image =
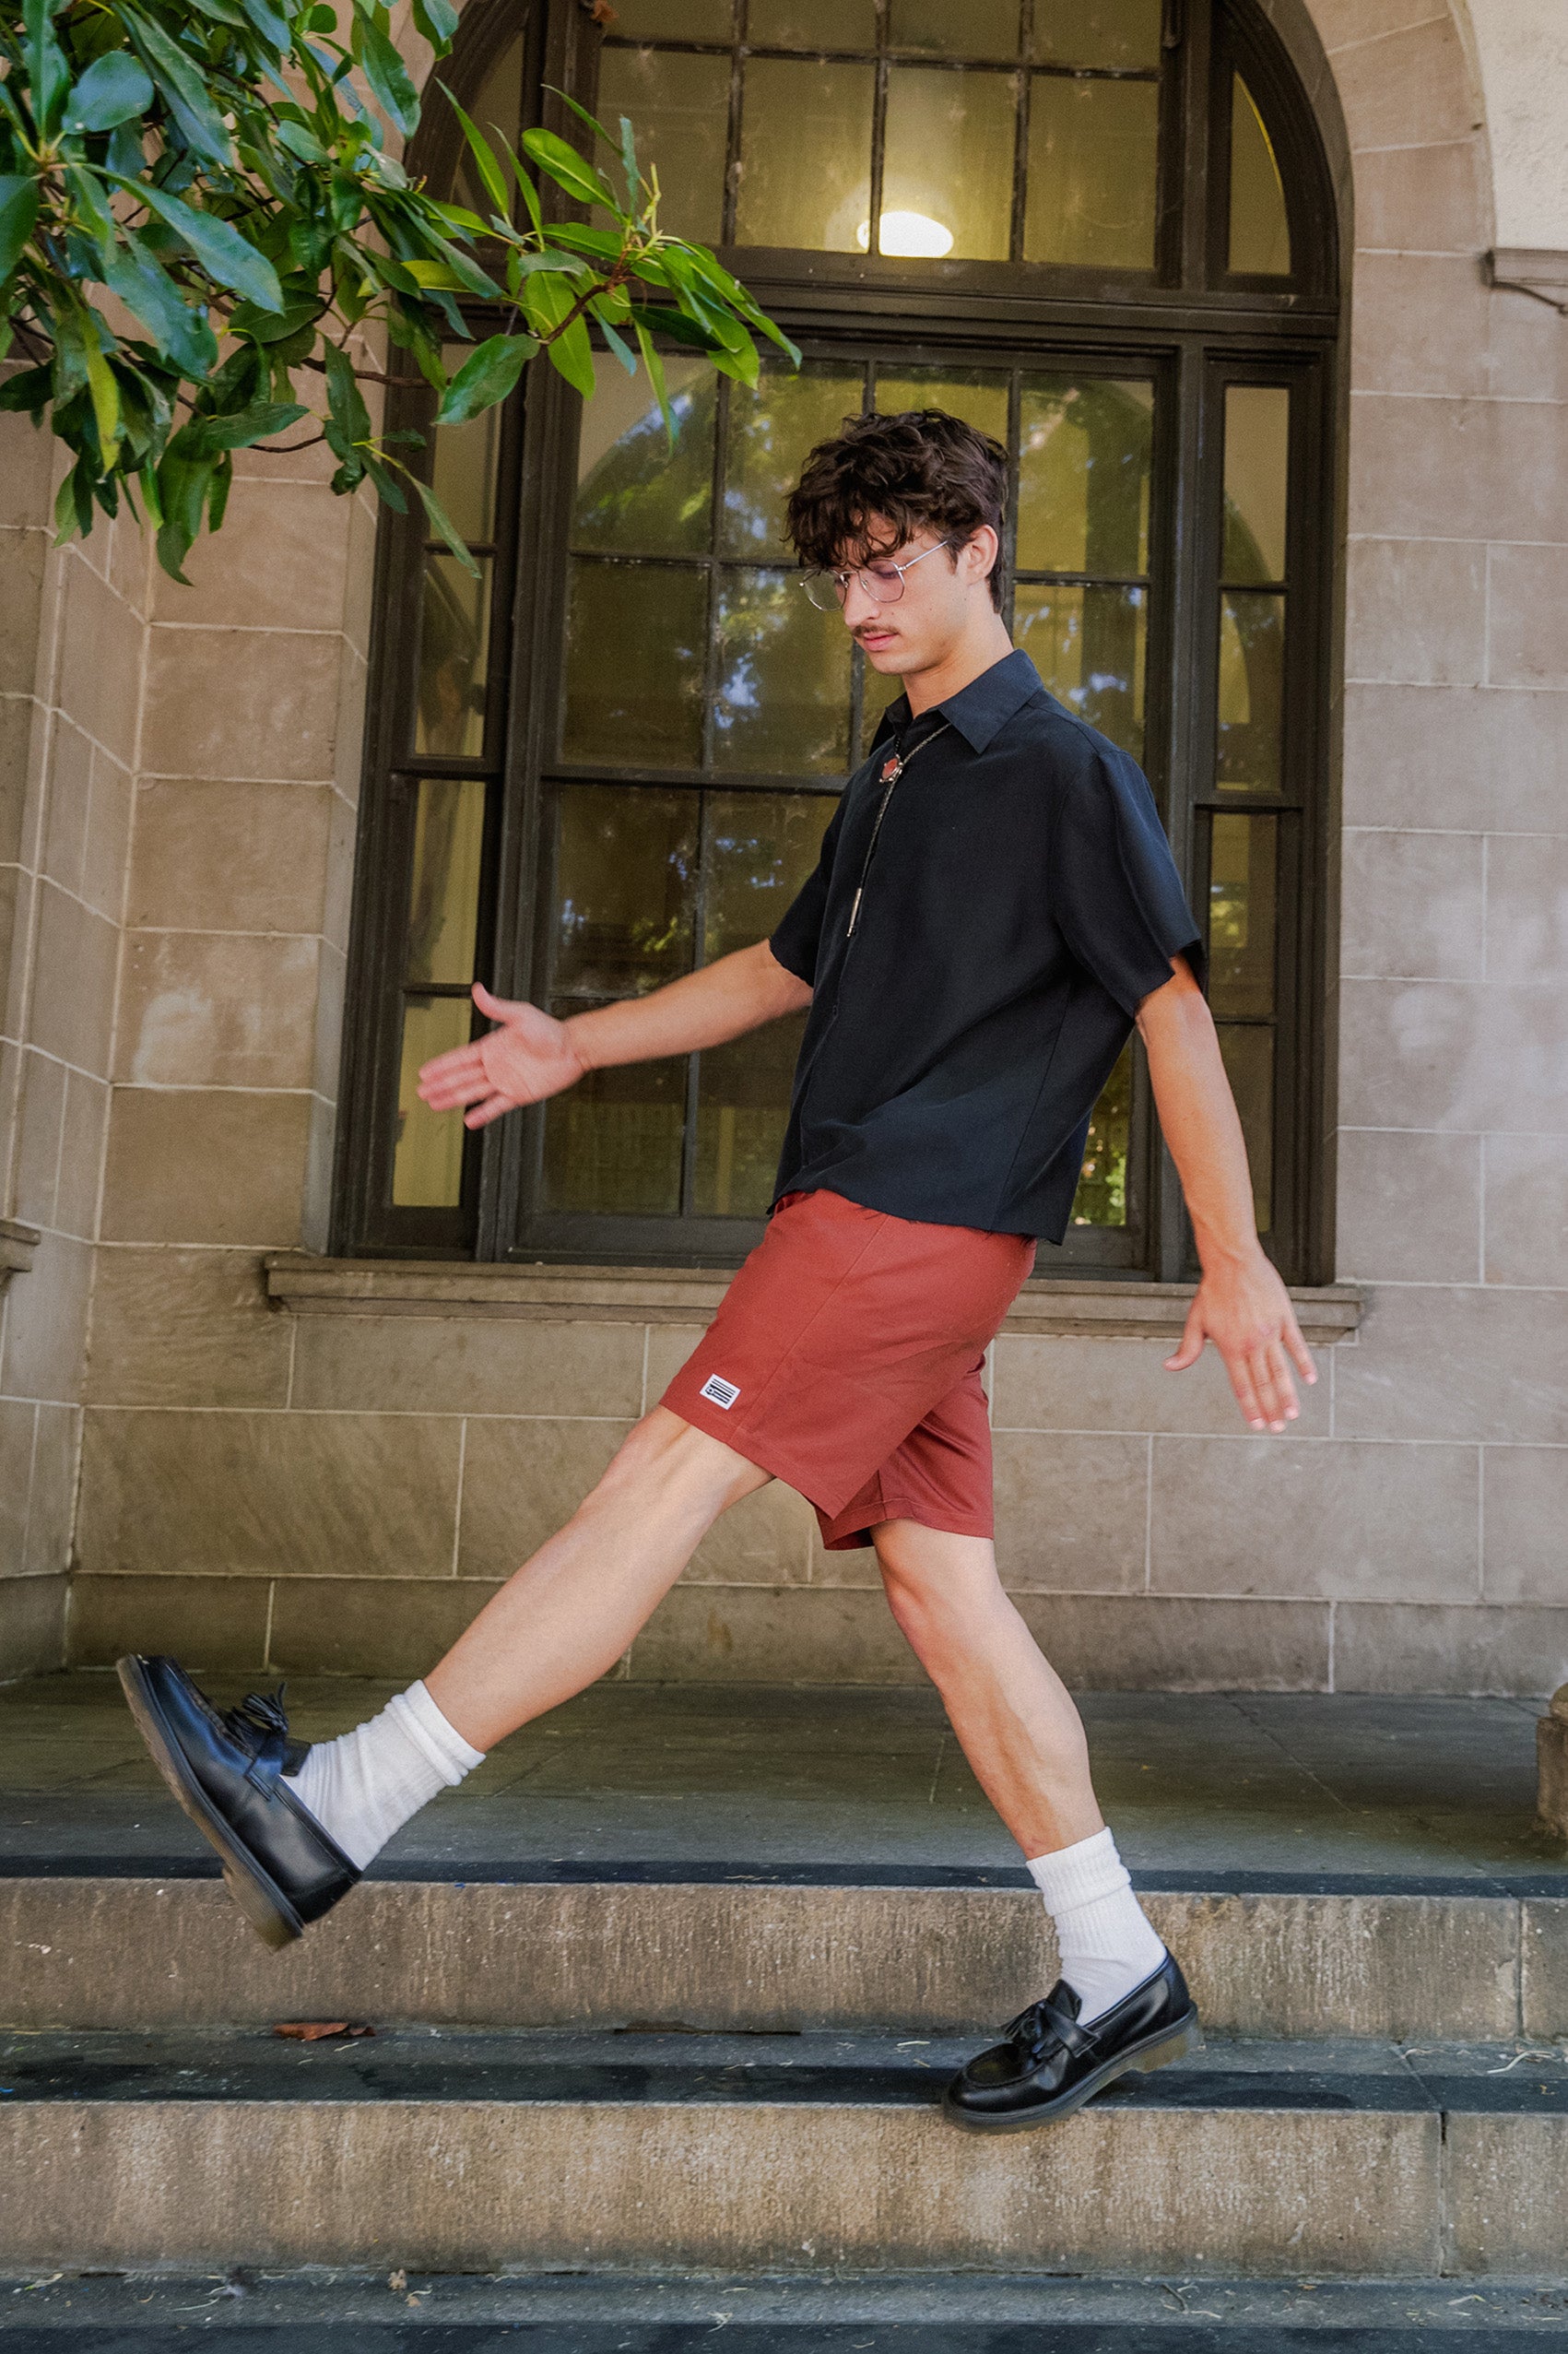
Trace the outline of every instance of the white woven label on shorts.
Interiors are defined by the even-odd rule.
[[[699,1394],[726,1411],[732,1407],[739,1396],[739,1387],[714,1374],[705,1382]]]

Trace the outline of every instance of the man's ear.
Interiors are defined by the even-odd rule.
[[[960,558],[965,562],[966,577],[975,582],[988,579],[999,558],[1000,549],[998,535],[991,526],[983,525],[976,527],[959,552]]]

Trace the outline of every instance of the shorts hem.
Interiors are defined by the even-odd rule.
[[[805,1467],[790,1461],[786,1454],[776,1453],[763,1432],[753,1433],[726,1425],[724,1410],[715,1406],[703,1413],[701,1401],[677,1404],[666,1392],[657,1402],[692,1426],[712,1437],[756,1466],[801,1493],[819,1513],[833,1519],[835,1510],[820,1503],[805,1482]],[[834,1508],[841,1512],[857,1491],[855,1487]]]
[[[945,1513],[938,1521],[925,1507],[884,1497],[878,1508],[870,1508],[830,1537],[825,1531],[820,1532],[825,1551],[851,1549],[869,1544],[868,1530],[885,1521],[905,1518],[937,1532],[995,1539],[994,1516],[965,1515],[958,1512]]]

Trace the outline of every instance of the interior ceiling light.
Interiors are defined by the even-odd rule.
[[[949,254],[954,242],[953,232],[939,221],[916,211],[897,209],[886,211],[880,216],[879,246],[882,254],[910,257],[942,257]],[[869,221],[863,221],[856,231],[856,242],[863,253],[869,250]]]

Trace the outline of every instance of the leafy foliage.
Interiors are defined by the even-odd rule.
[[[673,436],[655,335],[706,351],[724,373],[754,383],[760,334],[799,354],[709,251],[660,231],[657,173],[641,174],[630,124],[614,138],[578,107],[572,110],[616,160],[609,173],[548,129],[526,130],[518,154],[475,124],[451,97],[490,210],[488,218],[432,196],[389,151],[388,127],[407,141],[419,124],[419,97],[393,41],[384,0],[346,0],[347,33],[326,0],[0,0],[0,358],[21,362],[0,384],[0,406],[47,422],[74,455],[55,507],[62,539],[125,502],[157,526],[159,562],[175,579],[199,531],[220,526],[237,448],[267,444],[301,425],[337,459],[332,488],[348,493],[366,479],[399,512],[412,482],[439,533],[466,562],[464,543],[411,468],[376,432],[360,385],[388,379],[364,358],[371,326],[407,352],[439,396],[438,422],[461,422],[504,397],[540,351],[582,393],[595,384],[591,321],[619,364],[645,367]],[[457,20],[452,0],[413,0],[414,25],[440,57],[450,49]],[[489,332],[449,375],[442,346],[475,340],[462,298],[487,305]],[[593,217],[548,220],[536,175]]]

